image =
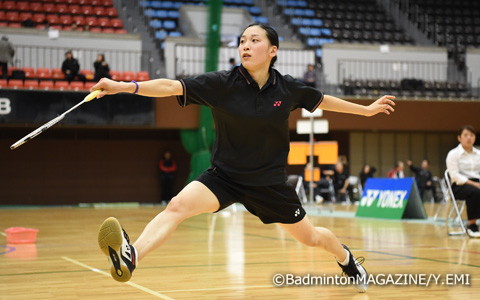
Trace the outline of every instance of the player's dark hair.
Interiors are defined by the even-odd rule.
[[[255,26],[259,26],[260,27],[266,31],[266,35],[271,45],[276,46],[278,50],[279,46],[279,38],[277,33],[275,29],[274,29],[270,26],[266,24],[260,23],[253,23],[249,25],[243,30],[244,32],[247,28]],[[273,57],[270,63],[270,67],[273,67],[275,62],[277,61],[277,56]]]

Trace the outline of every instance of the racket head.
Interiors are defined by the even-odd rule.
[[[59,116],[46,123],[40,127],[36,129],[15,143],[10,146],[10,149],[13,150],[17,148],[40,134],[52,126],[60,121],[64,118],[64,114]]]

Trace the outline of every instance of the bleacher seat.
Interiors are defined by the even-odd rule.
[[[80,12],[80,6],[75,4],[71,5],[69,5],[68,8],[68,13],[74,15],[79,14]]]
[[[34,2],[30,3],[30,10],[34,12],[36,12],[47,11],[45,7],[47,4],[53,8],[54,6],[53,4],[47,3],[43,4],[39,2]]]
[[[82,69],[78,72],[83,75],[84,75],[87,80],[92,80],[94,77],[94,72],[92,70],[88,69]]]
[[[44,80],[40,81],[38,88],[44,90],[53,90],[54,88],[54,82],[49,80]]]
[[[118,17],[118,13],[116,8],[114,7],[108,7],[106,10],[106,15],[110,17],[114,17],[114,18]]]
[[[28,67],[23,67],[22,69],[25,73],[25,78],[34,78],[35,76],[34,68]]]
[[[145,81],[150,79],[149,73],[145,71],[139,71],[141,72],[137,72],[134,77],[138,81]]]
[[[19,20],[23,22],[24,21],[28,19],[32,19],[33,15],[31,12],[21,12],[19,15]]]
[[[48,68],[37,68],[35,73],[35,77],[39,79],[50,79],[52,77],[51,74],[51,70]]]
[[[72,16],[68,15],[61,15],[59,18],[60,24],[61,24],[65,26],[70,26],[73,22]]]
[[[174,30],[176,27],[176,23],[173,21],[169,20],[165,20],[163,23],[163,27],[168,30]]]
[[[111,69],[110,74],[112,80],[116,80],[117,81],[122,80],[121,73],[117,71],[112,71]]]
[[[4,1],[2,7],[4,8],[2,9],[9,10],[16,10],[16,5],[15,1]]]
[[[97,19],[97,25],[101,27],[109,27],[111,26],[110,19],[105,17],[102,17]]]
[[[25,1],[21,1],[17,2],[16,6],[16,10],[23,12],[31,10],[30,9],[30,7],[29,2]]]
[[[121,19],[117,18],[115,18],[111,20],[111,26],[114,28],[121,28],[123,27],[123,23]]]
[[[164,40],[168,35],[168,33],[164,30],[160,30],[155,32],[155,38],[160,40]]]
[[[53,68],[51,71],[51,78],[56,80],[59,79],[64,79],[65,77],[61,69],[59,68]]]
[[[135,77],[134,72],[129,71],[125,71],[121,73],[121,77],[123,81],[127,81],[128,82],[134,79],[135,79]]]
[[[168,33],[168,36],[173,37],[181,37],[182,35],[182,33],[178,31],[172,31]]]
[[[96,82],[86,82],[84,85],[84,89],[87,90],[88,90],[96,84]]]
[[[89,5],[85,5],[81,7],[81,13],[85,15],[86,16],[91,16],[93,13],[93,7]]]
[[[97,20],[97,18],[96,17],[88,16],[90,17],[85,17],[85,24],[91,26],[89,27],[94,27],[98,25]]]
[[[68,11],[68,6],[65,4],[56,4],[55,7],[55,11],[59,14],[66,14]]]
[[[70,89],[74,91],[77,91],[84,90],[84,83],[80,81],[74,81],[70,82]]]
[[[19,13],[16,11],[7,11],[5,15],[5,20],[9,22],[18,22],[19,20]]]
[[[97,6],[93,7],[93,14],[99,17],[106,16],[107,16],[105,8],[101,6]]]
[[[39,22],[42,17],[43,17],[43,20],[45,20],[46,19],[49,24],[52,25],[56,24],[60,24],[60,18],[55,14],[50,14],[45,17],[45,14],[38,14],[34,15],[34,21],[38,23],[44,22],[42,21],[40,22]]]
[[[0,89],[6,88],[8,87],[8,83],[6,79],[0,79]]]
[[[155,29],[162,28],[162,21],[161,21],[157,19],[152,19],[154,20],[150,20],[149,24],[151,28]]]
[[[19,89],[23,88],[23,80],[13,79],[12,79],[8,81],[8,87],[14,89]]]
[[[54,84],[55,89],[62,90],[68,90],[69,88],[69,82],[67,81],[56,81]]]
[[[86,24],[85,21],[85,17],[83,16],[73,16],[72,21],[79,26],[83,26],[82,27]]]

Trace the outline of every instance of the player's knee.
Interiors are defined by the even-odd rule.
[[[190,211],[189,207],[188,202],[184,197],[180,196],[176,195],[178,196],[173,197],[166,207],[167,212],[176,214],[187,217],[189,211]]]
[[[304,245],[311,247],[317,247],[319,246],[319,242],[318,239],[317,239],[313,237],[308,237],[301,241]]]

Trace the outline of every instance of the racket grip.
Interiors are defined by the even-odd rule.
[[[96,97],[101,91],[101,89],[97,89],[99,90],[96,90],[87,95],[84,100],[87,102],[88,102],[96,98]]]

